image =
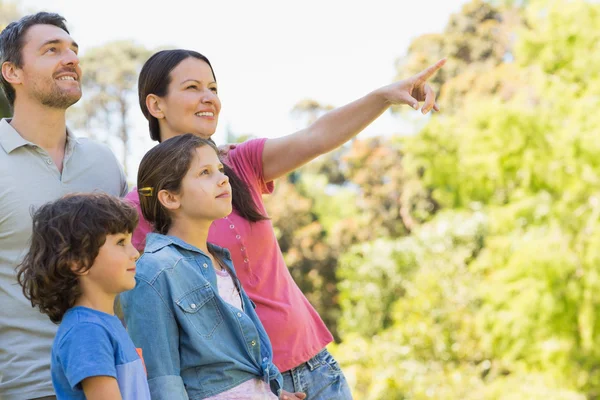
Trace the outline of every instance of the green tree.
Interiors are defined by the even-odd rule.
[[[433,78],[432,82],[440,95],[439,102],[445,113],[462,108],[465,99],[495,95],[500,98],[509,99],[520,86],[512,64],[503,62],[512,58],[512,48],[515,29],[522,25],[521,10],[517,5],[509,6],[481,0],[473,0],[463,6],[461,11],[452,15],[445,29],[441,33],[423,35],[415,39],[409,47],[408,54],[397,61],[398,78],[409,76],[423,69],[445,56],[448,60],[446,64]]]
[[[599,48],[600,4],[591,1],[524,1],[519,24],[514,25],[509,54],[486,76],[505,88],[518,83],[508,97],[495,90],[476,90],[459,97],[460,107],[447,107],[444,115],[434,116],[418,135],[403,139],[402,166],[406,174],[420,177],[420,183],[442,211],[413,229],[409,237],[386,237],[356,246],[342,256],[338,271],[341,311],[339,329],[343,342],[334,350],[343,364],[357,397],[368,399],[514,399],[600,399],[600,320],[600,302],[595,295],[600,289],[600,189],[599,143],[595,139],[600,116],[595,110],[600,93]],[[468,65],[441,83],[442,94],[470,69]]]

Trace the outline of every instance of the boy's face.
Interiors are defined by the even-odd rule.
[[[133,289],[136,285],[135,278],[136,265],[135,262],[139,256],[139,253],[131,243],[131,234],[121,233],[122,234],[107,235],[105,244],[100,248],[99,253],[92,266],[82,278],[87,280],[87,287],[92,286],[105,293],[111,295],[116,295],[122,292]]]

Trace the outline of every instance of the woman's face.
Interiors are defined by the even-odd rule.
[[[210,66],[202,60],[189,56],[170,72],[171,81],[166,96],[156,98],[162,115],[158,117],[162,141],[175,136],[187,133],[191,133],[206,139],[210,138],[215,132],[221,107],[220,101],[217,94],[217,86]]]

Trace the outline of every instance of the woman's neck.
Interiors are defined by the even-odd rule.
[[[188,219],[174,220],[167,234],[173,236],[177,237],[187,243],[196,247],[201,250],[206,254],[209,254],[207,243],[208,234],[212,221],[196,221]]]

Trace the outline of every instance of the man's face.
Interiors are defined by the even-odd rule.
[[[66,109],[81,98],[81,79],[82,73],[79,66],[78,47],[68,33],[56,26],[43,24],[30,27],[26,33],[22,54],[22,67],[20,71],[20,87],[14,87],[17,92],[16,102],[22,95],[31,101],[36,101],[51,108]]]

